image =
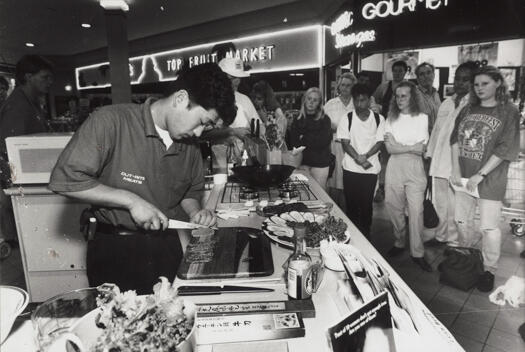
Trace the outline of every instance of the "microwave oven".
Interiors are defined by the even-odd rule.
[[[11,171],[11,177],[13,184],[45,184],[49,183],[51,173],[61,152],[73,136],[73,132],[65,133],[42,133],[10,137],[6,138],[7,153]]]

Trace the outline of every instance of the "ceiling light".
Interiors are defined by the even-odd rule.
[[[288,22],[288,20],[286,16],[283,20],[284,23]]]
[[[34,47],[35,45],[34,44],[30,42],[26,42],[25,45],[28,47]]]
[[[68,84],[68,86],[67,84],[64,88],[64,90],[70,92],[68,91],[72,91],[72,86]]]
[[[160,10],[163,11],[165,10],[164,6],[160,6]]]
[[[102,7],[107,10],[116,10],[129,11],[129,7],[125,0],[100,0],[99,2]]]
[[[86,28],[91,28],[91,24],[87,23],[83,23],[82,22],[81,27]]]

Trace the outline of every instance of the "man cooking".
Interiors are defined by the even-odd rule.
[[[203,161],[194,137],[199,137],[205,128],[231,124],[236,114],[235,102],[231,83],[226,74],[215,64],[204,64],[181,71],[177,80],[172,82],[171,95],[159,100],[148,99],[143,105],[125,104],[107,106],[99,109],[88,118],[75,134],[60,156],[52,173],[49,188],[58,193],[91,204],[93,213],[97,221],[96,233],[88,242],[87,259],[87,273],[90,286],[96,286],[106,282],[116,283],[122,291],[134,289],[140,294],[149,293],[160,275],[174,280],[183,253],[177,231],[167,229],[169,218],[184,220],[186,216],[194,223],[212,227],[217,221],[212,212],[201,208],[200,200],[204,186]]]

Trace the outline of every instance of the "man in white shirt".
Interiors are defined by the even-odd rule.
[[[435,229],[435,238],[424,243],[428,246],[434,246],[447,243],[450,246],[458,246],[458,232],[454,219],[455,199],[454,192],[449,183],[449,179],[451,175],[452,165],[450,139],[451,134],[454,127],[456,118],[461,110],[468,104],[472,75],[477,67],[474,62],[469,61],[459,65],[455,73],[454,82],[454,88],[455,94],[444,101],[438,109],[436,121],[427,147],[426,156],[431,158],[429,173],[432,177],[433,187],[433,203],[440,220],[439,224]]]
[[[371,92],[368,86],[361,84],[355,84],[351,92],[355,110],[340,119],[337,131],[337,138],[341,140],[342,146],[345,153],[342,164],[344,192],[346,199],[347,215],[365,237],[369,238],[372,219],[374,190],[381,167],[378,156],[378,152],[383,143],[385,119],[380,115],[370,109]]]
[[[431,133],[437,116],[437,111],[441,103],[439,96],[436,89],[433,86],[435,75],[435,67],[431,64],[427,62],[423,62],[416,67],[415,71],[417,78],[418,97],[422,110],[422,112],[428,115],[429,134]]]

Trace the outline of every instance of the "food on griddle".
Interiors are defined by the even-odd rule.
[[[308,210],[307,206],[303,203],[299,202],[294,202],[296,203],[290,203],[286,204],[284,203],[276,205],[270,205],[263,208],[263,213],[267,216],[275,215],[276,214],[280,214],[293,211],[302,212],[308,211]]]
[[[185,340],[192,328],[194,321],[188,318],[184,301],[178,297],[176,288],[171,285],[166,278],[161,277],[161,283],[156,284],[153,289],[154,293],[145,297],[136,295],[135,291],[128,291],[121,293],[118,287],[96,303],[100,305],[101,314],[96,318],[96,325],[103,329],[91,351],[148,351],[152,352],[169,351],[175,351],[178,345]]]

